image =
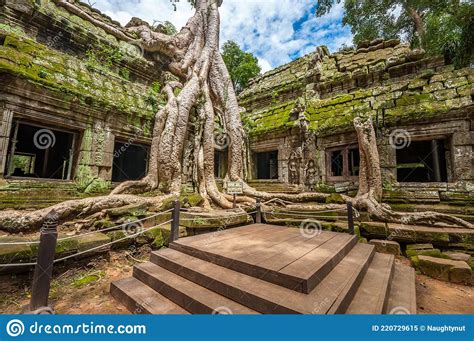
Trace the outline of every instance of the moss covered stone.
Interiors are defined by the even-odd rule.
[[[0,248],[0,264],[24,263],[30,262],[34,258],[33,253],[29,245],[2,245]]]
[[[115,243],[111,245],[112,250],[113,249],[120,249],[125,248],[133,244],[134,242],[134,238],[125,238],[129,235],[122,230],[119,230],[115,231],[107,232],[106,235],[110,240],[110,241]]]
[[[465,262],[426,256],[418,256],[413,258],[413,263],[420,272],[433,278],[462,284],[472,284],[472,268]]]
[[[104,246],[112,240],[108,236],[102,233],[97,232],[92,234],[77,237],[78,247],[78,251],[81,252],[96,248],[95,250],[88,252],[87,255],[107,252],[110,250],[110,246]]]
[[[152,118],[154,114],[154,107],[146,102],[147,87],[141,84],[128,82],[117,74],[92,67],[76,57],[56,51],[25,36],[20,35],[13,30],[6,30],[4,25],[0,30],[5,36],[5,42],[0,48],[0,70],[26,79],[32,82],[67,96],[75,97],[89,106],[98,107],[101,111],[105,108],[114,108],[118,111],[131,114],[140,117]]]
[[[345,204],[346,202],[342,196],[341,194],[335,193],[331,193],[326,199],[326,203],[329,204]]]

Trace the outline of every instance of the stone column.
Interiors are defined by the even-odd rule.
[[[76,172],[76,180],[86,191],[90,188],[103,188],[107,187],[112,178],[112,172],[115,137],[108,126],[102,121],[97,121],[85,130],[83,134],[82,143],[80,147],[80,152],[78,168]]]
[[[4,177],[6,166],[6,161],[8,153],[9,140],[12,126],[13,113],[10,109],[4,108],[0,110],[0,176]]]
[[[474,149],[473,145],[474,139],[474,132],[470,131],[466,131],[462,132],[457,132],[453,134],[452,143],[452,147],[453,161],[452,170],[454,174],[454,181],[474,181],[474,172],[472,166],[474,162]]]

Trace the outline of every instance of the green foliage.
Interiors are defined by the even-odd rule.
[[[90,49],[86,51],[87,63],[88,66],[94,68],[104,68],[108,70],[112,69],[113,66],[123,60],[124,56],[123,52],[119,49],[115,47],[103,44],[101,44],[96,48]]]
[[[453,62],[457,66],[464,66],[474,62],[474,3],[463,3],[449,11],[439,11],[427,13],[425,17],[426,30],[425,43],[428,49],[431,54],[444,54],[447,60]]]
[[[128,69],[126,68],[121,68],[119,71],[119,75],[126,80],[129,80],[130,78],[130,73]]]
[[[163,24],[164,29],[164,33],[168,35],[175,35],[177,33],[177,29],[176,28],[171,22],[167,21],[166,20]]]
[[[459,67],[468,65],[474,61],[474,5],[473,1],[447,0],[415,0],[411,1],[399,0],[344,0],[345,13],[343,23],[351,26],[355,45],[365,40],[372,40],[380,37],[386,39],[399,38],[410,43],[414,47],[422,47],[431,55],[444,55],[448,62],[453,62]],[[335,4],[342,0],[317,0],[316,15],[321,16],[328,13]]]
[[[240,93],[248,84],[249,80],[260,74],[261,70],[260,66],[258,64],[258,59],[253,54],[242,51],[238,44],[232,41],[227,41],[223,47],[223,58],[228,70],[233,83],[234,88],[237,93]]]
[[[154,82],[150,87],[147,92],[146,98],[145,101],[152,106],[155,113],[159,110],[160,101],[159,96],[161,88],[161,84],[158,82]]]

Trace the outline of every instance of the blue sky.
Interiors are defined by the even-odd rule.
[[[313,51],[317,45],[327,45],[332,52],[337,51],[343,44],[351,45],[352,39],[351,28],[342,26],[342,18],[344,13],[343,4],[336,5],[327,15],[318,18],[314,14],[314,0],[225,0],[221,8],[221,44],[230,39],[236,41],[243,49],[256,55],[264,72]],[[182,0],[177,4],[178,8],[175,12],[169,0],[100,0],[93,5],[124,25],[134,16],[139,17],[151,23],[155,21],[170,21],[179,28],[184,25],[193,12],[187,1]]]

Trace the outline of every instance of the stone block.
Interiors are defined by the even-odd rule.
[[[125,248],[133,244],[134,242],[134,238],[130,238],[124,239],[127,235],[123,230],[116,230],[118,231],[113,231],[109,232],[106,234],[109,239],[113,242],[116,242],[110,246],[113,249],[118,249]],[[122,240],[117,242],[115,241],[122,239],[124,240]]]
[[[422,256],[427,256],[439,258],[446,258],[448,257],[444,256],[443,255],[439,249],[427,249],[423,250],[406,250],[406,253],[407,257]]]
[[[433,245],[428,243],[424,243],[426,244],[410,244],[406,246],[406,249],[409,250],[426,250],[433,249]]]
[[[26,244],[21,245],[0,245],[0,264],[4,264],[23,263],[31,261],[33,258],[33,253],[30,246]]]
[[[395,255],[397,256],[401,254],[399,242],[384,240],[372,239],[374,240],[370,240],[370,244],[374,245],[377,252]]]
[[[467,284],[471,284],[472,273],[472,269],[466,262],[426,256],[414,257],[414,263],[418,270],[424,274],[439,280],[449,281],[454,283]]]
[[[104,247],[103,245],[108,243],[112,240],[106,235],[98,232],[99,233],[95,233],[83,236],[77,236],[78,247],[78,251],[81,252],[92,250],[80,256],[83,257],[107,252],[111,249],[110,245]]]
[[[447,252],[443,253],[445,255],[450,259],[452,260],[468,262],[471,258],[472,257],[468,254],[459,252]]]

